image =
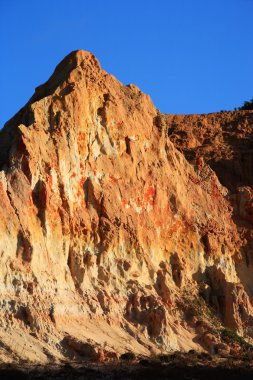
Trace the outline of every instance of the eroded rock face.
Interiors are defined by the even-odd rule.
[[[206,123],[210,115],[190,116],[201,128],[201,135],[191,130],[191,119],[160,114],[149,98],[133,85],[124,86],[112,76],[103,71],[95,57],[88,52],[78,51],[70,54],[57,67],[51,78],[37,89],[27,105],[6,124],[0,135],[0,189],[1,319],[0,338],[14,354],[10,356],[3,350],[2,355],[5,360],[13,360],[19,356],[33,360],[44,361],[54,358],[72,358],[75,345],[77,358],[84,347],[99,347],[95,351],[115,355],[130,350],[140,354],[174,350],[203,349],[203,331],[198,329],[199,318],[206,319],[209,330],[213,319],[193,305],[200,297],[227,326],[233,327],[243,334],[252,323],[252,250],[250,226],[252,222],[252,194],[250,165],[240,162],[243,180],[239,183],[229,161],[222,177],[224,156],[236,145],[235,128],[242,130],[242,134],[249,144],[253,113],[241,112],[213,115],[219,133],[215,135]],[[214,139],[222,134],[224,119],[226,119],[226,139],[231,135],[231,145],[224,143],[224,150],[218,149]],[[208,150],[204,139],[210,139]],[[241,227],[242,219],[247,224]],[[245,230],[243,237],[240,228]]]

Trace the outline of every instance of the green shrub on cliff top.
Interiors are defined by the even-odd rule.
[[[243,105],[243,106],[235,108],[235,110],[253,110],[253,99],[249,100],[251,101],[245,101]]]

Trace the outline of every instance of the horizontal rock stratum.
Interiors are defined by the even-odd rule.
[[[124,85],[101,69],[97,59],[90,53],[80,50],[71,53],[59,64],[48,81],[37,88],[31,99],[0,131],[0,243],[1,277],[0,359],[6,361],[25,360],[43,362],[56,359],[71,360],[86,357],[101,360],[114,357],[128,351],[143,355],[173,351],[235,349],[224,345],[218,332],[223,326],[234,329],[241,335],[251,339],[253,319],[253,254],[252,250],[253,194],[252,158],[253,146],[253,111],[224,112],[205,115],[162,115],[153,104],[149,96],[143,93],[134,85]]]

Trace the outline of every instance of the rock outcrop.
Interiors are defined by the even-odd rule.
[[[133,85],[124,85],[101,69],[97,59],[89,52],[77,51],[67,56],[58,66],[48,81],[37,89],[27,104],[8,122],[0,133],[0,232],[1,282],[0,357],[7,362],[20,358],[43,362],[54,359],[72,360],[80,357],[113,358],[129,350],[144,355],[154,353],[193,349],[214,351],[223,345],[218,336],[213,335],[218,325],[230,327],[249,338],[253,321],[252,243],[253,193],[251,161],[253,112],[242,111],[204,115],[175,116],[161,114],[152,103],[149,97]]]

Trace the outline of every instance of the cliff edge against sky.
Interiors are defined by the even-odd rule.
[[[252,138],[253,111],[224,112],[205,115],[164,115],[157,110],[149,97],[133,85],[124,85],[101,69],[97,60],[90,52],[76,51],[67,56],[57,67],[48,81],[37,89],[27,104],[8,122],[0,133],[0,229],[1,281],[0,360],[13,362],[22,358],[31,361],[46,362],[53,359],[73,359],[85,357],[101,360],[113,358],[127,351],[143,355],[180,350],[198,350],[235,352],[241,349],[237,344],[224,342],[221,332],[225,327],[234,329],[246,338],[251,339],[253,320],[253,266],[252,223],[253,219]]]

